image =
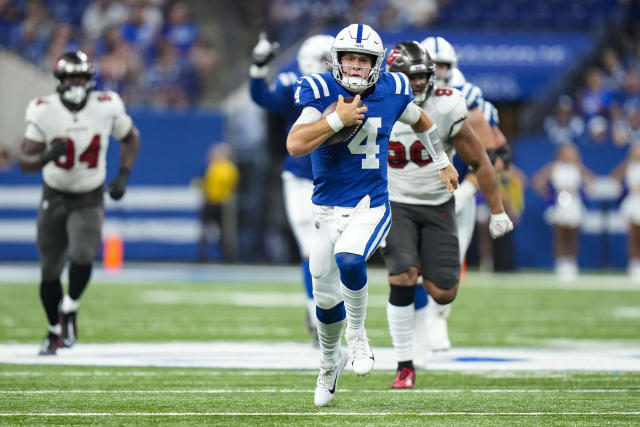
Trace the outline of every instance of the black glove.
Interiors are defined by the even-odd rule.
[[[486,149],[486,152],[489,158],[491,164],[493,165],[495,164],[496,156],[496,149],[490,148],[491,149]]]
[[[110,183],[108,187],[108,191],[112,199],[117,200],[121,199],[125,193],[126,187],[130,172],[131,170],[121,169],[120,170],[116,178]]]
[[[262,67],[266,65],[274,58],[279,47],[279,43],[275,42],[268,42],[265,32],[261,32],[259,36],[259,40],[252,52],[252,60],[255,65],[259,67]]]
[[[61,156],[66,154],[67,148],[67,140],[61,140],[54,143],[47,149],[41,153],[40,157],[40,161],[42,166],[46,165],[48,162],[57,160]]]
[[[508,143],[505,143],[500,147],[496,149],[496,156],[502,159],[505,168],[506,170],[509,166],[511,162],[512,154],[511,149]]]

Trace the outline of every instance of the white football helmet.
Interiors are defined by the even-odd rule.
[[[466,79],[462,72],[461,72],[459,68],[454,68],[450,70],[451,72],[451,77],[449,78],[448,85],[452,87],[457,87],[462,86],[466,83]]]
[[[379,77],[382,63],[385,57],[386,50],[383,46],[382,41],[378,34],[370,26],[362,24],[352,24],[338,32],[331,50],[332,57],[333,73],[336,80],[344,87],[348,90],[354,92],[360,92],[370,87],[376,83]],[[365,78],[344,75],[342,69],[343,67],[340,62],[342,55],[348,52],[363,53],[373,57],[373,65],[369,70],[369,75]]]
[[[440,63],[449,64],[449,69],[443,81],[440,81],[441,85],[451,86],[452,70],[457,68],[458,60],[455,50],[447,40],[441,37],[428,37],[421,42],[422,46],[427,49],[434,63]]]
[[[332,71],[331,49],[335,39],[332,36],[319,34],[309,37],[301,45],[297,55],[298,66],[302,74],[307,75],[318,73]]]

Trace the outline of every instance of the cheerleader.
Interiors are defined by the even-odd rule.
[[[581,193],[583,186],[588,185],[594,180],[595,175],[583,165],[577,148],[573,143],[567,143],[558,148],[555,159],[543,167],[533,178],[533,188],[541,197],[549,202],[549,206],[544,213],[545,220],[553,227],[555,266],[556,274],[563,280],[574,280],[578,273],[577,261],[579,234],[584,216],[584,206]]]

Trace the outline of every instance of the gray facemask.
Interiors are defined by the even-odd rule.
[[[87,95],[87,91],[84,85],[75,85],[70,87],[62,94],[62,98],[66,101],[73,104],[81,104],[85,99]]]

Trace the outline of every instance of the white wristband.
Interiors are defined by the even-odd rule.
[[[443,169],[450,165],[450,160],[446,153],[442,153],[434,157],[432,157],[433,162],[436,167],[438,170]]]
[[[260,67],[254,64],[253,63],[250,67],[249,73],[251,78],[257,78],[261,79],[267,77],[269,72],[269,68],[267,65]]]
[[[327,122],[334,132],[337,132],[344,128],[344,125],[341,120],[338,114],[334,111],[333,113],[329,114],[326,118]]]
[[[442,169],[448,166],[450,163],[449,157],[444,150],[442,142],[436,125],[435,124],[426,131],[415,134],[425,147],[437,169]]]

